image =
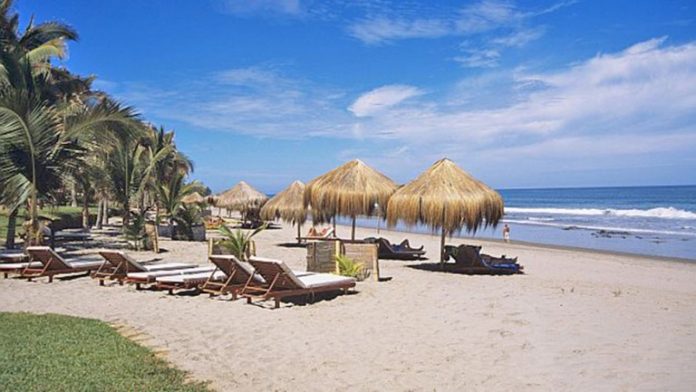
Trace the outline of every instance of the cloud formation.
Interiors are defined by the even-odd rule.
[[[374,115],[393,107],[410,98],[423,94],[423,91],[413,86],[401,85],[389,85],[374,89],[360,96],[348,109],[357,117],[366,117]]]
[[[160,90],[144,85],[128,85],[117,95],[146,110],[146,114],[164,122],[174,120],[202,129],[284,139],[293,139],[317,136],[344,140],[370,138],[370,148],[360,147],[349,152],[396,170],[403,165],[424,165],[444,155],[468,163],[477,156],[481,162],[543,161],[538,157],[557,158],[557,167],[602,164],[619,159],[630,162],[630,157],[686,154],[696,148],[696,42],[668,46],[664,37],[657,37],[613,53],[603,53],[554,71],[533,74],[523,70],[498,71],[453,83],[446,89],[425,91],[417,86],[401,84],[381,86],[361,93],[290,77],[277,69],[266,66],[231,69],[214,74],[199,82],[172,83],[170,89]],[[406,151],[425,151],[404,162],[402,153]],[[538,170],[548,169],[548,158]]]

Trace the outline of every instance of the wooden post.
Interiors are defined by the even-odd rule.
[[[440,263],[442,268],[444,268],[445,250],[445,238],[446,234],[445,223],[446,209],[447,208],[443,207],[442,218],[442,224],[441,241],[440,246],[441,244],[440,253]]]
[[[334,213],[333,220],[333,232],[335,237],[337,236],[336,231],[336,216]]]
[[[297,240],[298,244],[301,244],[302,240],[301,239],[301,226],[299,222],[296,222],[297,228]]]
[[[351,240],[355,241],[355,237],[356,221],[356,217],[354,216],[352,216],[352,223],[351,236]]]
[[[440,260],[441,266],[444,262],[445,250],[445,243],[446,231],[443,224],[441,235],[441,239],[440,244],[441,245],[440,250]]]

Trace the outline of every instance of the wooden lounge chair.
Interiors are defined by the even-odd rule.
[[[157,279],[168,276],[172,276],[192,274],[199,274],[203,273],[207,276],[216,269],[211,266],[205,266],[203,267],[199,267],[169,270],[149,271],[128,273],[126,277],[123,281],[130,284],[135,284],[137,290],[141,289],[142,285],[151,285],[157,283]]]
[[[24,261],[26,262],[6,263],[0,263],[0,271],[6,280],[10,275],[21,275],[24,270],[29,267],[32,268],[40,268],[44,265],[39,262],[30,262]]]
[[[450,257],[454,258],[455,263],[444,263],[445,269],[454,272],[470,274],[489,274],[498,275],[522,273],[523,267],[517,263],[517,258],[511,259],[504,256],[498,258],[488,255],[480,253],[481,246],[461,245],[457,247],[451,246],[445,246],[445,260],[449,260]]]
[[[70,274],[82,272],[90,272],[98,269],[104,262],[91,258],[89,259],[85,258],[68,261],[64,259],[51,248],[42,246],[33,246],[26,249],[32,261],[41,262],[41,267],[28,266],[21,272],[21,276],[27,278],[31,281],[34,278],[47,276],[51,283],[54,275]]]
[[[298,237],[297,240],[301,242],[305,242],[313,240],[320,240],[335,239],[335,233],[333,227],[326,227],[319,232],[315,232],[312,227],[307,235],[302,237]]]
[[[28,256],[20,250],[2,250],[0,253],[0,263],[20,263],[24,262],[28,260]]]
[[[114,280],[118,280],[121,285],[128,273],[139,272],[147,272],[191,268],[196,267],[195,265],[183,263],[170,263],[148,264],[157,260],[141,261],[136,261],[127,254],[121,251],[111,250],[102,250],[98,253],[104,258],[104,262],[97,271],[90,276],[94,279],[99,279],[99,284],[103,285],[105,279]]]
[[[408,239],[404,239],[400,244],[393,244],[387,239],[381,237],[379,238],[369,237],[364,239],[365,242],[374,243],[378,243],[378,257],[381,259],[390,259],[409,260],[422,258],[426,253],[423,249],[423,245],[419,248],[412,248],[409,243]]]
[[[298,275],[288,268],[284,262],[275,260],[256,257],[252,257],[249,261],[259,275],[267,282],[261,286],[251,281],[253,275],[242,291],[242,295],[247,298],[247,303],[251,303],[253,299],[267,300],[272,298],[275,302],[275,308],[280,307],[280,302],[283,298],[307,295],[313,296],[318,293],[340,291],[346,292],[351,288],[355,287],[356,281],[352,278],[322,273],[308,273],[304,275]]]
[[[254,269],[250,264],[241,261],[232,255],[212,255],[208,258],[217,268],[200,287],[201,291],[208,293],[212,296],[217,295],[231,294],[234,301],[238,295],[249,281],[259,284],[264,284],[265,282],[261,276],[255,273]],[[221,272],[225,274],[225,279],[217,279],[216,272]]]

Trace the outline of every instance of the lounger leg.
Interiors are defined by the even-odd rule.
[[[173,295],[173,289],[169,289],[168,292],[169,295]]]
[[[140,290],[141,288],[140,283],[136,283],[136,290]]]
[[[102,279],[99,280],[99,285],[102,286],[104,286],[104,280]]]
[[[4,279],[7,279],[8,277],[8,273],[4,273]]]
[[[252,302],[252,301],[251,297],[247,297],[246,300],[247,298],[247,304],[251,304]]]
[[[53,279],[53,275],[49,275],[48,278],[49,278],[48,283],[52,283]]]
[[[276,297],[275,299],[274,297],[275,307],[276,309],[280,307],[280,298]]]

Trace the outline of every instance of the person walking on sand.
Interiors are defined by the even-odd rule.
[[[503,235],[503,238],[505,242],[510,242],[510,228],[508,224],[505,224],[502,231]]]

